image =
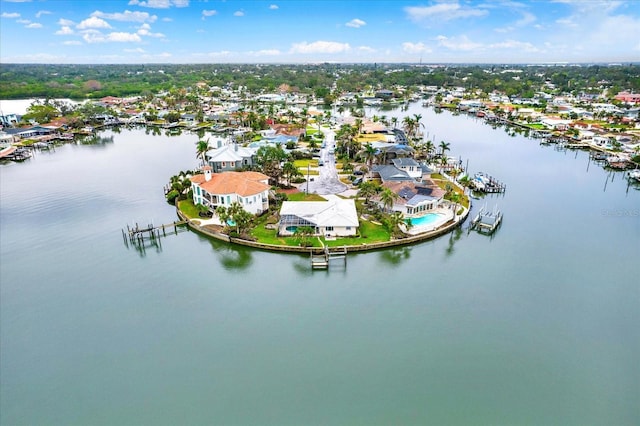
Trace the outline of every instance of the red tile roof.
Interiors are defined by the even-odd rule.
[[[227,172],[212,174],[211,180],[205,181],[204,174],[195,175],[190,180],[197,184],[208,193],[213,194],[236,194],[245,197],[258,194],[270,188],[270,186],[262,182],[268,180],[268,176],[258,172],[247,171],[245,172],[234,172]]]

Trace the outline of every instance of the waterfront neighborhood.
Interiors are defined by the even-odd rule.
[[[594,160],[611,169],[629,170],[628,180],[637,181],[640,156],[640,97],[627,91],[610,93],[602,81],[600,93],[582,94],[559,92],[549,78],[527,97],[465,87],[414,86],[379,86],[357,92],[338,92],[323,98],[296,89],[283,81],[274,92],[249,93],[244,85],[211,86],[204,81],[152,95],[123,97],[110,96],[79,102],[46,99],[34,101],[23,116],[13,113],[1,115],[0,158],[5,161],[26,161],[34,150],[50,149],[61,143],[97,143],[104,128],[139,127],[169,137],[187,132],[197,136],[194,151],[198,166],[189,171],[178,171],[165,186],[166,200],[177,205],[179,216],[196,229],[216,238],[268,248],[283,246],[291,250],[323,250],[331,245],[361,250],[413,242],[442,234],[463,222],[469,213],[474,194],[504,192],[507,184],[483,172],[471,173],[462,162],[462,153],[452,154],[450,143],[429,133],[429,126],[419,114],[389,117],[384,112],[390,108],[405,109],[412,103],[472,116],[490,126],[503,126],[507,132],[518,132],[542,144],[553,144],[558,149],[587,149]],[[499,72],[518,76],[520,70],[511,68]]]

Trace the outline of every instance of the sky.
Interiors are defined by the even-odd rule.
[[[401,0],[356,1],[272,0],[268,1],[202,0],[0,0],[0,63],[73,63],[77,64],[134,63],[312,63],[325,62],[348,63],[560,63],[593,62],[616,63],[640,62],[640,0],[619,1],[601,0],[540,0],[536,1],[484,0],[409,1]]]

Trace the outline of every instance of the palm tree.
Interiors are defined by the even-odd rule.
[[[383,188],[380,194],[380,199],[383,205],[385,211],[391,211],[392,208],[395,200],[398,198],[398,195],[392,191],[388,188]]]
[[[463,197],[457,192],[452,192],[449,197],[450,201],[454,203],[454,220],[455,220],[457,213],[458,209],[458,205]]]
[[[401,212],[396,211],[390,214],[385,217],[385,222],[387,226],[389,231],[395,236],[402,236],[403,232],[400,227],[400,225],[405,224],[403,216]]]
[[[435,147],[432,141],[431,140],[427,140],[424,145],[424,148],[427,154],[427,159],[430,160],[433,153],[435,149]]]
[[[378,193],[381,188],[379,185],[372,181],[365,181],[360,184],[359,189],[357,194],[359,198],[360,197],[365,198],[365,204],[369,204],[371,197]]]
[[[205,140],[201,140],[197,142],[196,150],[197,152],[196,158],[201,158],[202,164],[203,166],[206,165],[206,153],[212,148],[209,146],[209,142],[207,138],[206,142]]]
[[[360,151],[361,154],[367,164],[369,171],[369,175],[371,176],[372,171],[372,167],[373,161],[376,155],[376,149],[370,144],[372,143],[368,143],[364,145],[364,149]]]
[[[450,148],[450,143],[447,143],[443,141],[441,141],[439,145],[441,152],[442,157],[445,157],[445,152],[449,150]]]
[[[282,168],[282,172],[285,177],[287,184],[287,186],[291,187],[291,179],[297,176],[302,174],[292,161],[288,161],[283,164]]]

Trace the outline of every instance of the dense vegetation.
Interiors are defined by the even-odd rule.
[[[51,98],[93,99],[109,96],[149,95],[172,89],[194,87],[196,83],[203,82],[215,87],[242,86],[248,93],[272,92],[285,83],[291,90],[315,95],[320,98],[326,98],[344,92],[403,86],[411,90],[421,86],[428,86],[477,88],[487,93],[497,89],[508,95],[531,97],[545,82],[552,83],[558,93],[600,93],[605,89],[612,95],[621,90],[640,92],[640,64],[618,65],[528,66],[469,65],[439,66],[400,64],[330,64],[304,65],[216,64],[150,64],[128,65],[10,64],[0,64],[0,99]]]

